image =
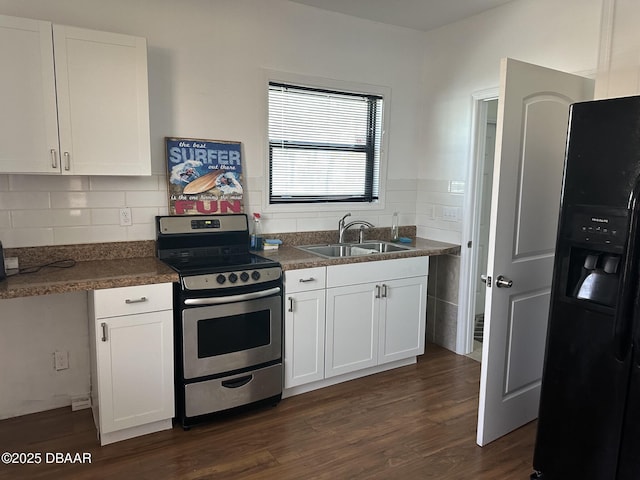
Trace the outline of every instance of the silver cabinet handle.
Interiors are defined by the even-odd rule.
[[[107,335],[107,323],[103,322],[101,323],[102,333],[102,339],[101,337],[102,342],[106,342],[108,338]]]
[[[299,281],[301,283],[305,283],[315,281],[315,279],[314,277],[310,277],[307,279],[300,278]]]
[[[57,169],[58,167],[57,157],[57,153],[56,149],[51,149],[50,151],[51,155],[52,165],[51,163],[52,168]]]
[[[495,283],[498,288],[511,288],[513,284],[513,281],[507,278],[502,275],[499,275],[496,279]]]
[[[65,161],[65,165],[64,167],[66,171],[69,171],[70,169],[70,155],[68,151],[65,151],[64,154]]]
[[[294,299],[292,297],[288,297],[289,305],[288,311],[291,312],[293,312],[294,304]]]
[[[148,300],[146,296],[145,298],[144,296],[137,299],[125,299],[125,303],[128,304],[142,303],[147,301]]]

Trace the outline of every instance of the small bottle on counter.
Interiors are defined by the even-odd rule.
[[[253,250],[263,250],[263,238],[261,228],[261,222],[260,224],[261,215],[258,213],[253,213],[253,228],[252,233],[250,239],[250,248]]]
[[[399,237],[398,216],[398,212],[394,212],[393,217],[391,229],[391,241],[393,242],[397,242],[399,241]]]

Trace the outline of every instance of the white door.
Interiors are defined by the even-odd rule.
[[[504,58],[501,63],[501,81],[499,99],[490,227],[488,269],[491,285],[487,285],[485,322],[477,438],[478,445],[484,445],[530,421],[537,417],[545,342],[557,224],[559,208],[569,104],[592,98],[593,82],[584,78]]]

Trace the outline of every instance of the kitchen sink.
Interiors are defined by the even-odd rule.
[[[404,251],[411,250],[411,247],[398,245],[393,243],[378,241],[369,241],[369,242],[349,244],[343,243],[300,246],[297,248],[310,253],[329,258],[336,258],[375,254],[399,252]]]

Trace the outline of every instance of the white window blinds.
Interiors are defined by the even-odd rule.
[[[355,202],[372,202],[378,199],[382,114],[383,100],[381,96],[325,90],[270,82],[269,90],[270,203]]]

